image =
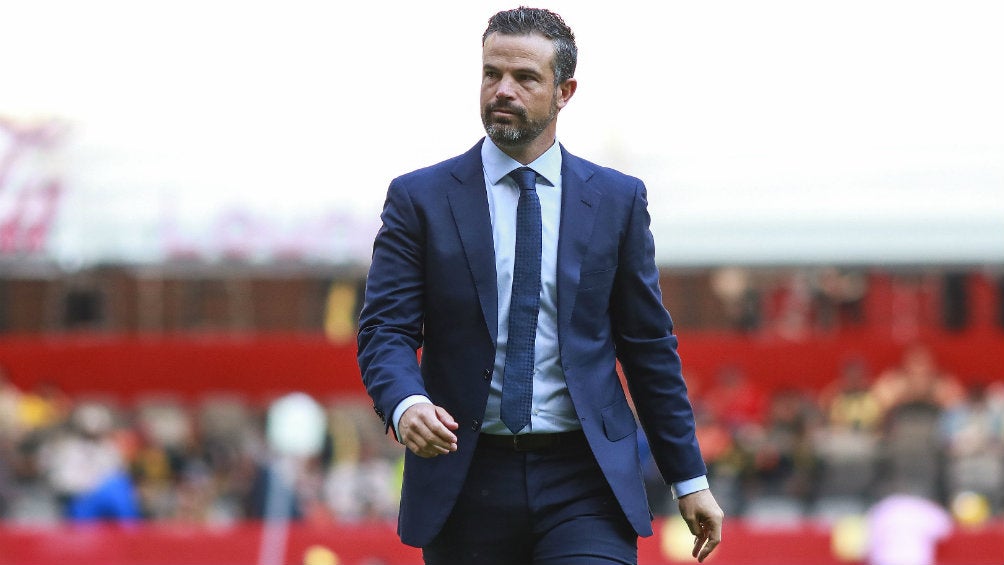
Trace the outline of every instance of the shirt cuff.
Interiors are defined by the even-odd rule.
[[[677,499],[697,491],[710,489],[709,484],[706,474],[691,479],[675,483],[671,487],[674,499]]]
[[[401,441],[397,431],[398,429],[399,421],[404,412],[413,405],[423,403],[431,403],[430,399],[423,395],[411,395],[402,400],[393,411],[392,418],[393,430],[395,435],[395,439],[400,443]]]

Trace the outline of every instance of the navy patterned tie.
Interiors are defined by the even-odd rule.
[[[540,203],[536,190],[536,171],[527,167],[521,167],[508,174],[520,188],[517,212],[514,268],[508,322],[508,339],[502,387],[501,420],[514,435],[529,423],[535,355],[535,341],[541,289],[541,216]]]

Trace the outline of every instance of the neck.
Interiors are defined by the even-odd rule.
[[[553,145],[555,141],[555,135],[542,134],[527,144],[517,145],[502,145],[497,142],[494,143],[506,154],[523,165],[527,165],[537,159]]]

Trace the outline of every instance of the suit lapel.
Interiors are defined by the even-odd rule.
[[[480,155],[481,143],[480,143],[459,158],[451,173],[458,182],[451,184],[447,191],[448,200],[474,282],[484,318],[493,343],[497,340],[498,322],[497,287],[493,239],[483,168]]]
[[[565,330],[571,318],[578,286],[583,258],[588,248],[589,238],[592,232],[596,211],[600,201],[600,195],[598,189],[588,183],[593,174],[592,169],[583,161],[570,154],[562,146],[562,206],[558,252],[557,280],[558,292],[558,320],[559,336]]]

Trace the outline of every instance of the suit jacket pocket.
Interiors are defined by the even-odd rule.
[[[608,268],[584,273],[580,276],[579,286],[579,290],[582,291],[600,287],[604,287],[609,288],[612,284],[613,279],[616,272],[616,265]]]
[[[634,416],[627,403],[625,398],[622,397],[614,403],[600,410],[605,434],[610,441],[617,441],[626,437],[634,432],[637,428],[637,423]]]

